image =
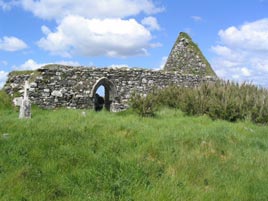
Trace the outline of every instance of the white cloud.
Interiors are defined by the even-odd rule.
[[[41,28],[42,32],[46,35],[50,34],[51,32],[51,31],[47,26],[43,25]]]
[[[15,70],[35,70],[42,67],[43,66],[50,64],[58,64],[74,66],[80,66],[79,62],[73,61],[62,61],[47,63],[38,63],[32,59],[28,59],[26,62],[18,66],[13,66],[12,68]]]
[[[162,47],[164,45],[161,43],[157,42],[155,43],[151,43],[150,46],[151,48],[155,48]]]
[[[4,71],[0,71],[0,89],[3,87],[7,79],[8,73]]]
[[[203,20],[203,18],[199,16],[191,16],[191,20],[192,19],[196,22],[204,21]]]
[[[1,39],[0,37],[0,50],[9,51],[11,52],[21,50],[27,48],[27,46],[25,42],[20,39],[17,38],[12,36],[9,37],[5,36]]]
[[[31,59],[28,59],[25,63],[20,65],[21,66],[13,66],[12,68],[15,70],[35,70],[47,64],[39,64],[35,61]]]
[[[251,72],[248,68],[244,67],[241,68],[242,74],[243,75],[247,77],[251,76]]]
[[[160,27],[156,18],[151,16],[147,17],[146,17],[141,21],[142,25],[146,26],[146,28],[147,26],[149,30],[160,30]]]
[[[48,0],[19,0],[19,5],[24,9],[32,13],[37,17],[49,20],[55,20],[57,24],[57,28],[49,28],[44,25],[40,29],[46,35],[37,42],[38,46],[54,55],[59,55],[65,57],[72,57],[73,55],[84,56],[97,56],[122,57],[142,55],[147,55],[147,49],[150,48],[158,47],[162,44],[155,42],[151,44],[152,36],[150,31],[157,30],[161,30],[156,18],[151,15],[164,11],[164,8],[158,4],[155,0],[100,0],[94,1],[86,0],[60,0],[56,1]],[[141,23],[130,17],[134,17],[141,14],[146,16]]]
[[[103,55],[113,57],[122,57],[136,55],[146,55],[150,40],[152,39],[151,33],[134,19],[125,20],[119,19],[88,19],[78,16],[69,16],[64,18],[58,26],[55,32],[49,32],[48,29],[43,27],[43,32],[47,33],[46,37],[41,39],[38,43],[39,47],[53,54],[71,58],[72,55],[95,56]]]
[[[163,56],[161,59],[160,63],[158,64],[160,65],[152,69],[154,70],[158,70],[156,71],[161,70],[163,70],[168,58],[168,56]]]
[[[0,0],[0,7],[3,11],[7,11],[11,9],[12,7],[13,6],[17,4],[18,3],[14,0],[12,0],[8,2],[6,2],[2,0]]]
[[[232,79],[239,82],[248,81],[252,82],[255,84],[264,86],[268,87],[268,81],[267,77],[268,73],[268,57],[267,59],[268,51],[268,19],[262,19],[252,22],[243,24],[243,25],[238,27],[232,26],[224,30],[219,30],[220,44],[216,45],[211,48],[216,55],[216,56],[212,61],[212,65],[216,72],[221,78],[226,79]]]
[[[160,70],[164,69],[164,67],[167,61],[168,57],[169,56],[165,56],[163,57],[162,57],[160,66]]]
[[[230,47],[250,51],[268,51],[268,18],[249,23],[247,23],[239,27],[233,27],[235,26],[230,27],[225,30],[220,30],[219,33],[221,40],[224,44]]]
[[[67,16],[72,15],[77,15],[82,16],[86,18],[121,18],[138,15],[138,14],[143,13],[150,15],[155,13],[162,12],[164,9],[161,7],[156,6],[152,0],[90,0],[60,0],[56,1],[50,0],[41,0],[37,1],[33,0],[21,0],[21,4],[24,9],[32,12],[36,16],[43,19],[51,19],[60,20]]]
[[[225,59],[225,63],[226,67],[230,67],[238,65],[239,63],[244,61],[246,56],[246,54],[242,51],[237,51],[227,46],[217,45],[212,47],[212,51],[218,55],[218,56],[226,58]]]
[[[262,56],[260,55],[259,57],[255,56],[251,58],[250,57],[250,61],[252,65],[253,66],[259,71],[268,73],[268,57],[267,59],[268,52],[267,54]]]
[[[112,68],[117,68],[128,67],[126,68],[130,67],[126,64],[113,64],[107,67]]]

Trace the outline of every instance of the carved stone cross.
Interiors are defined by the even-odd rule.
[[[19,118],[31,118],[31,105],[28,95],[29,85],[28,81],[25,81],[24,91],[24,95],[21,102],[20,109]]]

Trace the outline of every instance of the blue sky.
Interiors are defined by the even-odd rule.
[[[3,85],[9,72],[13,70],[24,70],[35,69],[49,63],[56,63],[72,65],[95,66],[99,67],[110,66],[119,66],[140,67],[154,69],[161,69],[179,33],[183,31],[188,33],[198,45],[219,77],[240,82],[247,81],[263,87],[268,87],[268,0],[139,0],[59,0],[0,0],[0,89]]]

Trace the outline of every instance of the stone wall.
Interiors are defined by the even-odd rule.
[[[31,102],[43,108],[55,108],[59,107],[76,108],[93,108],[97,109],[100,103],[108,110],[113,111],[119,111],[127,108],[131,94],[135,92],[144,95],[148,94],[153,88],[164,88],[171,85],[193,87],[198,86],[201,82],[214,81],[217,79],[216,75],[198,47],[187,34],[182,32],[179,36],[171,51],[163,71],[162,70],[156,71],[143,69],[125,68],[105,68],[83,67],[75,67],[59,65],[52,65],[44,66],[36,71],[28,72],[11,72],[4,88],[11,96],[15,97],[22,96],[24,83],[27,79],[30,82],[29,95]],[[104,100],[94,94],[100,86],[104,86],[105,92]]]
[[[74,67],[58,65],[49,65],[32,72],[22,73],[18,75],[11,73],[7,82],[4,88],[11,96],[17,96],[16,93],[22,93],[25,80],[30,80],[29,96],[30,100],[35,104],[43,108],[55,108],[59,107],[76,108],[94,108],[95,94],[99,86],[104,86],[105,90],[105,106],[108,110],[115,111],[119,111],[127,108],[131,94],[134,92],[146,95],[148,93],[154,88],[162,88],[173,85],[179,85],[191,87],[197,86],[204,81],[215,81],[216,77],[209,77],[187,74],[182,74],[178,72],[170,72],[141,69],[127,68],[105,68],[83,67]]]
[[[211,75],[209,76],[216,76],[215,72],[212,69],[209,63],[202,53],[197,44],[194,43],[189,35],[183,32],[181,32],[178,37],[170,53],[166,63],[164,67],[164,70],[169,71],[177,71],[186,74],[193,74],[201,76]]]

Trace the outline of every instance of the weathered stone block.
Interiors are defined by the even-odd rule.
[[[51,94],[52,96],[59,97],[63,97],[63,95],[61,91],[54,90]]]

